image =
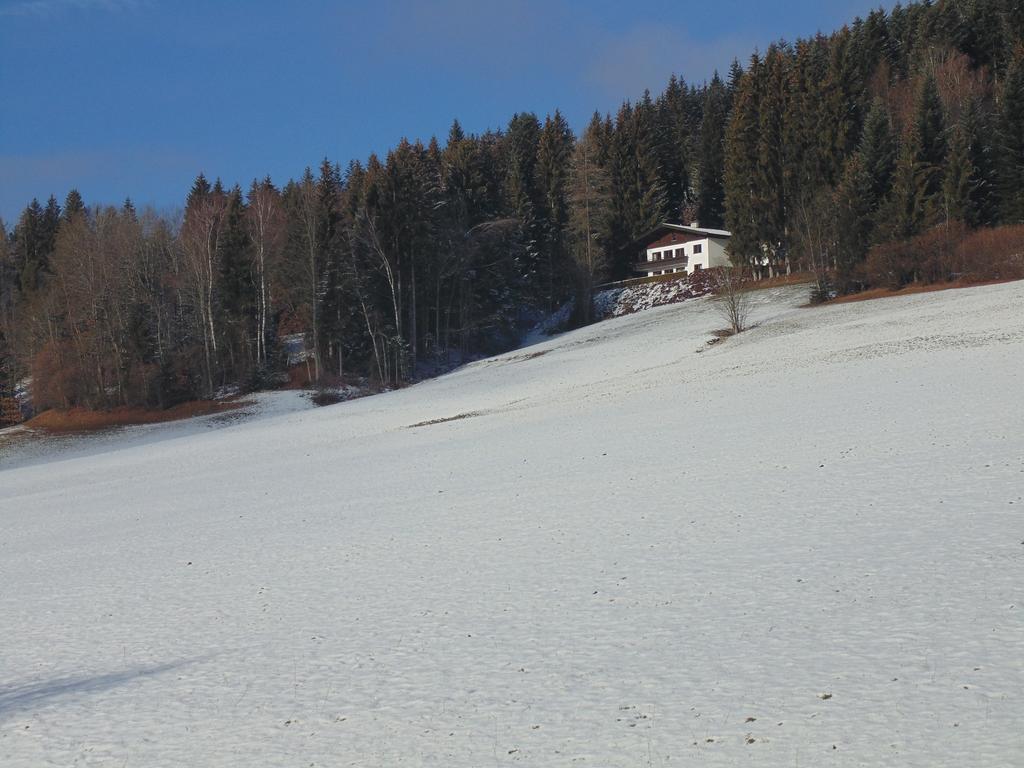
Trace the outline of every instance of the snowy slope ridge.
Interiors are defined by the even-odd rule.
[[[600,290],[593,295],[593,320],[599,321],[704,296],[711,292],[711,283],[707,272],[699,272],[694,275],[681,275],[673,279],[652,281]],[[575,305],[575,299],[571,299],[550,315],[544,318],[524,335],[521,342],[524,346],[535,344],[554,334],[562,332],[570,325]]]
[[[759,293],[755,330],[708,348],[705,342],[722,323],[703,298],[610,320],[401,391],[311,411],[276,415],[190,436],[0,472],[0,766],[319,766],[1020,765],[1024,752],[1024,343],[1024,282],[802,311],[803,290]]]
[[[622,316],[631,313],[707,295],[711,289],[711,283],[705,272],[699,272],[689,276],[681,276],[675,279],[642,283],[600,291],[594,295],[594,316],[599,319]]]

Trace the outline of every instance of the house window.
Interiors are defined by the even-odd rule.
[[[702,253],[702,244],[695,244],[693,248],[693,252],[694,254],[698,254]]]
[[[685,248],[679,248],[675,250],[675,258],[683,261],[684,265],[686,262],[686,255]]]
[[[693,272],[697,272],[701,270],[702,266],[701,264],[694,264],[693,267]]]

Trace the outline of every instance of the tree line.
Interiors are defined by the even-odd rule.
[[[661,94],[624,103],[614,116],[595,114],[577,138],[559,111],[542,119],[531,113],[515,114],[503,129],[467,135],[456,120],[443,143],[404,140],[386,155],[342,166],[326,160],[279,187],[268,177],[243,188],[198,176],[178,214],[137,211],[130,200],[119,206],[86,206],[78,193],[29,204],[9,232],[0,221],[0,390],[31,374],[36,407],[139,405],[160,407],[213,395],[223,386],[266,387],[289,365],[288,340],[303,339],[309,380],[328,383],[356,373],[390,387],[466,358],[512,346],[524,325],[574,297],[578,322],[589,322],[590,292],[601,281],[629,276],[634,258],[628,244],[663,220],[731,229],[733,259],[759,275],[810,269],[818,276],[818,295],[953,276],[966,261],[951,256],[972,232],[1024,223],[1024,3],[1019,0],[945,0],[877,11],[830,35],[775,44],[700,86],[672,77]],[[975,260],[971,268],[992,271],[1007,259]],[[1008,247],[997,237],[984,235],[986,254]]]
[[[762,55],[753,55],[737,91],[726,138],[726,221],[733,234],[733,252],[743,254],[753,268],[770,273],[791,269],[794,262],[817,271],[822,291],[848,292],[879,283],[896,287],[918,279],[948,279],[950,271],[929,272],[924,267],[941,235],[928,232],[942,226],[949,245],[963,239],[966,230],[1024,223],[1024,4],[1016,0],[945,0],[875,12],[832,35],[773,45]],[[996,265],[976,263],[971,266],[995,277],[1004,255],[995,254]],[[890,244],[920,245],[898,249],[906,258],[894,263]]]

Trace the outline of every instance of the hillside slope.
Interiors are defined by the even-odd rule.
[[[601,323],[404,390],[323,409],[270,417],[169,440],[0,472],[0,765],[533,766],[801,765],[1004,766],[1024,755],[1024,474],[1024,282],[818,309],[796,309],[805,293],[785,288],[758,294],[757,329],[711,347],[705,342],[722,323],[703,298]]]

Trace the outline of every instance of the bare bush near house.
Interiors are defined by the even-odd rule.
[[[749,282],[741,269],[736,267],[722,267],[714,270],[714,274],[711,280],[713,300],[721,317],[728,322],[730,332],[734,334],[740,333],[747,329],[750,306]]]

